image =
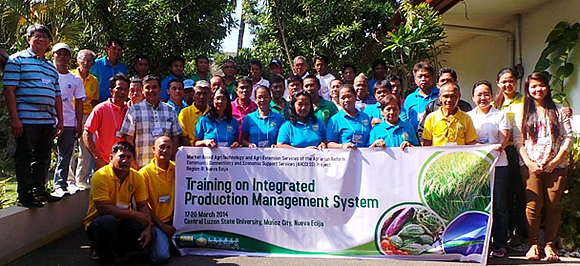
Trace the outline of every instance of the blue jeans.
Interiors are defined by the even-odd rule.
[[[158,264],[165,263],[169,261],[170,255],[170,250],[169,252],[170,244],[170,237],[165,234],[160,228],[156,226],[152,226],[152,230],[156,236],[156,238],[152,239],[147,248],[151,262]]]
[[[57,143],[58,159],[55,173],[54,178],[54,187],[58,188],[67,189],[67,180],[69,172],[70,166],[71,158],[74,152],[75,143],[74,132],[75,127],[64,127],[62,134],[58,138]]]
[[[97,251],[101,262],[110,263],[114,262],[116,258],[116,254],[124,254],[132,250],[135,250],[139,248],[139,242],[138,240],[144,228],[135,220],[118,220],[112,215],[101,215],[96,218],[88,227],[86,232],[90,240],[92,241],[91,248]],[[152,240],[154,237],[152,233]]]
[[[492,248],[507,248],[508,216],[507,206],[508,196],[508,189],[510,182],[510,175],[508,166],[495,167],[495,172],[492,209],[493,215],[493,220],[492,233],[493,241]]]

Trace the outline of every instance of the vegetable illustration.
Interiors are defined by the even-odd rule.
[[[396,215],[396,217],[388,227],[385,233],[385,235],[390,236],[398,233],[398,232],[402,226],[406,221],[408,217],[412,216],[414,212],[414,208],[408,208],[401,212],[397,217]]]

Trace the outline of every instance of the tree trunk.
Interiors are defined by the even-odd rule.
[[[238,42],[236,55],[237,53],[237,56],[243,47],[243,42],[245,27],[245,22],[243,4],[243,0],[239,0],[241,1],[242,9],[240,21],[238,37]]]

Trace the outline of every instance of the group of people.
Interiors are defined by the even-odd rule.
[[[312,61],[317,75],[309,74],[306,57],[298,56],[293,61],[293,74],[283,79],[281,62],[275,59],[270,62],[270,79],[264,79],[260,60],[251,60],[249,77],[237,78],[236,63],[230,59],[222,64],[223,76],[209,74],[209,58],[199,55],[195,60],[197,73],[190,79],[184,78],[185,59],[175,56],[169,67],[171,74],[162,80],[149,72],[149,61],[144,57],[138,58],[134,68],[138,74],[128,79],[126,66],[121,63],[122,42],[114,39],[107,44],[105,57],[99,58],[91,50],[80,50],[77,55],[78,68],[72,71],[67,68],[72,55],[69,45],[59,43],[52,46],[53,64],[44,57],[52,39],[49,29],[41,25],[32,25],[27,30],[28,49],[9,56],[4,73],[4,93],[17,146],[15,156],[19,204],[26,207],[38,207],[81,189],[91,189],[89,210],[85,219],[85,228],[92,242],[93,258],[108,263],[133,247],[147,247],[152,261],[161,263],[169,259],[169,241],[175,230],[172,225],[175,178],[175,164],[171,160],[179,146],[274,148],[338,148],[343,149],[456,145],[495,144],[501,155],[496,165],[494,191],[492,256],[505,257],[509,236],[528,237],[530,246],[526,255],[529,260],[538,260],[542,255],[549,261],[559,261],[554,246],[560,221],[560,200],[565,186],[572,132],[570,122],[571,110],[553,102],[547,77],[539,72],[526,77],[523,94],[516,91],[517,74],[509,67],[500,71],[496,80],[497,94],[489,81],[474,83],[471,96],[476,108],[462,100],[456,72],[448,67],[436,72],[428,62],[418,62],[413,69],[416,90],[404,98],[401,78],[395,75],[387,76],[385,61],[377,60],[372,65],[373,74],[370,79],[351,65],[345,65],[340,79],[329,73],[327,57],[315,56]],[[54,178],[55,193],[50,194],[45,190],[53,137],[58,136],[58,163]],[[546,211],[544,246],[542,251],[538,238],[541,209]],[[80,151],[76,174],[69,173],[71,159],[78,138]]]

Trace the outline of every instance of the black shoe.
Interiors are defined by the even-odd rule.
[[[96,249],[91,249],[91,259],[96,261],[100,260],[100,257]]]
[[[28,195],[20,196],[16,205],[28,208],[40,208],[44,207],[44,204],[36,199],[30,194]]]
[[[43,202],[57,202],[61,200],[61,198],[52,196],[48,192],[44,191],[35,195],[36,200]]]

